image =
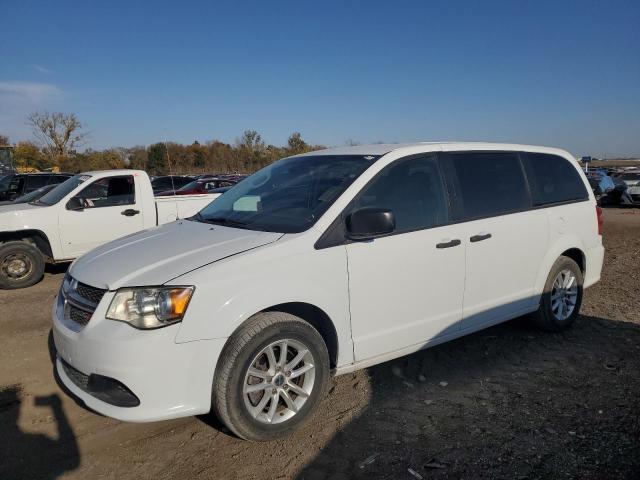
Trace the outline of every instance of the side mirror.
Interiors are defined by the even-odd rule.
[[[395,217],[391,210],[380,208],[364,208],[355,211],[348,215],[346,219],[346,225],[347,237],[353,240],[366,240],[371,239],[391,233],[395,230]]]
[[[67,202],[66,207],[66,209],[72,211],[83,211],[84,209],[84,205],[82,199],[79,197],[73,197]]]

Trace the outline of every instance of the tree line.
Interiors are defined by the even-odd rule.
[[[146,170],[150,175],[200,173],[251,173],[280,158],[323,148],[319,145],[312,145],[305,142],[299,132],[291,133],[285,146],[268,145],[256,130],[246,130],[233,144],[214,140],[201,143],[196,141],[188,145],[172,142],[160,142],[145,146],[109,148],[102,150],[87,149],[79,151],[88,137],[83,125],[74,114],[37,112],[28,116],[27,120],[35,139],[14,144],[14,164],[19,169],[40,171],[57,168],[61,171],[74,173],[91,170],[125,168]],[[9,138],[0,134],[0,144],[9,145]]]

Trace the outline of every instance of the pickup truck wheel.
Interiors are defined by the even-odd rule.
[[[33,285],[41,279],[44,273],[45,262],[42,254],[36,247],[24,241],[11,241],[0,245],[0,289],[15,289],[24,288]]]
[[[265,312],[255,316],[230,338],[219,359],[214,381],[212,403],[214,412],[223,423],[240,438],[256,441],[267,441],[283,436],[301,425],[310,417],[325,394],[329,378],[329,356],[323,338],[311,325],[295,316],[280,312]]]
[[[580,268],[574,260],[561,255],[555,262],[548,276],[541,299],[539,309],[531,317],[534,323],[541,328],[548,331],[560,331],[570,327],[579,313],[583,295],[583,276]]]

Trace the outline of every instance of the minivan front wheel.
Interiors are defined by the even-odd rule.
[[[541,299],[539,309],[532,316],[535,323],[543,329],[551,331],[559,331],[567,328],[572,324],[579,313],[583,295],[583,277],[581,269],[573,259],[561,255],[554,264],[548,276]]]
[[[260,441],[270,440],[285,435],[302,424],[310,417],[325,393],[329,377],[329,358],[324,340],[314,327],[296,316],[280,312],[264,312],[254,317],[230,338],[220,357],[214,381],[212,404],[215,412],[228,428],[241,438]]]

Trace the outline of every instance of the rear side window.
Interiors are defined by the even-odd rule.
[[[62,183],[71,177],[60,175],[52,175],[49,180],[48,185],[56,185]]]
[[[525,210],[531,207],[527,186],[519,157],[516,153],[508,152],[462,152],[448,154],[447,159],[457,195],[457,202],[458,216],[463,220],[487,217]]]
[[[566,159],[556,155],[537,153],[525,153],[523,157],[523,162],[530,186],[533,205],[540,206],[557,203],[584,200],[588,200],[588,193],[583,181],[575,167]]]
[[[50,177],[46,175],[35,175],[27,177],[26,188],[26,192],[29,192],[45,186]]]
[[[445,189],[435,156],[422,157],[400,160],[383,170],[363,189],[353,203],[350,211],[368,207],[377,207],[391,210],[394,214],[396,225],[396,233],[411,231],[433,227],[448,223],[448,208],[445,193]]]

